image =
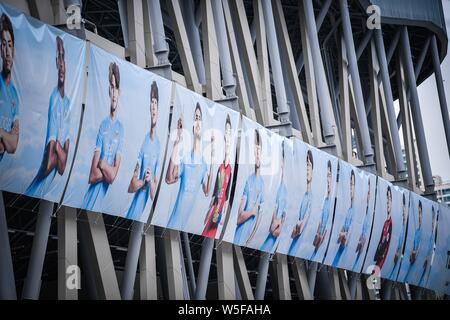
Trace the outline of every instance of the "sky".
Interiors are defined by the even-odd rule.
[[[450,161],[449,154],[446,147],[446,141],[439,102],[434,74],[433,74],[418,87],[418,92],[420,101],[421,109],[429,155],[433,175],[440,175],[445,182],[450,180]],[[450,47],[441,66],[444,85],[448,105],[450,108]],[[447,30],[447,32],[450,36],[450,0],[442,0]],[[399,105],[397,100],[396,105]]]

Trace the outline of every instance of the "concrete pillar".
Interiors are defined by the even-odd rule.
[[[41,278],[48,240],[54,203],[45,200],[41,200],[36,224],[35,235],[33,241],[26,279],[25,280],[22,296],[23,299],[38,300],[41,286]]]

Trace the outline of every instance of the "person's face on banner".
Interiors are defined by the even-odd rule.
[[[64,86],[66,69],[65,68],[65,52],[62,40],[59,38],[57,38],[57,51],[56,64],[58,72],[58,86],[60,87]]]
[[[195,138],[200,140],[201,138],[202,120],[202,114],[199,108],[196,108],[194,114],[194,122],[193,126],[194,136]]]
[[[11,33],[8,31],[2,31],[1,36],[1,55],[3,62],[3,72],[9,74],[11,71],[13,66],[14,50],[14,46]]]
[[[113,74],[112,74],[110,79],[109,90],[109,94],[111,101],[111,110],[112,112],[116,111],[118,104],[119,93],[119,89],[117,88],[115,75]]]
[[[152,128],[156,127],[158,112],[158,101],[154,96],[153,98],[152,96],[150,105],[151,121],[151,126]]]
[[[231,127],[230,123],[227,122],[225,128],[224,140],[225,144],[225,162],[227,165],[230,161],[231,149]]]
[[[387,210],[389,216],[391,214],[392,204],[392,193],[388,188],[387,195]]]

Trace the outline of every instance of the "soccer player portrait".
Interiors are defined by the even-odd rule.
[[[253,237],[259,225],[262,213],[262,208],[264,201],[264,182],[260,171],[262,147],[262,138],[258,130],[255,130],[255,144],[254,149],[255,163],[254,172],[247,178],[239,206],[237,220],[237,225],[234,236],[234,243],[238,245],[245,246]]]
[[[370,219],[369,209],[370,201],[370,192],[371,182],[369,178],[368,183],[368,189],[366,199],[366,207],[365,214],[363,222],[361,234],[358,240],[358,242],[355,250],[356,256],[355,262],[354,263],[352,269],[354,272],[361,255],[362,251],[367,240],[368,240],[368,236]]]
[[[319,249],[326,235],[327,231],[326,227],[328,221],[331,202],[330,199],[331,195],[332,173],[332,167],[331,162],[332,161],[328,160],[327,165],[327,193],[322,206],[321,216],[314,238],[313,242],[314,250],[309,260],[313,260]]]
[[[415,231],[414,236],[413,248],[409,256],[409,266],[406,274],[404,278],[403,282],[408,282],[410,273],[413,268],[419,253],[422,237],[422,224],[423,212],[422,203],[419,199],[418,208],[418,226]]]
[[[344,223],[338,235],[337,242],[339,246],[332,264],[333,267],[337,267],[338,264],[343,253],[347,247],[348,242],[349,238],[350,230],[353,217],[354,202],[355,196],[355,174],[353,169],[350,176],[350,206],[345,217]]]
[[[389,248],[392,235],[392,219],[391,215],[392,207],[392,194],[391,187],[388,185],[386,194],[387,198],[387,216],[385,221],[383,225],[382,232],[378,244],[373,260],[374,260],[376,267],[377,265],[381,271],[382,268],[388,253]]]
[[[49,102],[47,130],[45,144],[45,148],[42,162],[38,172],[26,191],[27,195],[40,197],[46,194],[56,174],[63,175],[66,167],[68,157],[70,141],[69,133],[70,125],[70,100],[65,93],[65,79],[66,73],[65,56],[65,52],[63,40],[58,36],[56,39],[56,56],[57,78],[57,87],[52,91]]]
[[[274,211],[272,217],[271,223],[269,229],[269,233],[260,249],[262,251],[268,252],[272,253],[275,250],[274,246],[281,232],[284,223],[286,218],[286,214],[287,190],[285,182],[285,176],[284,172],[285,164],[285,147],[283,141],[282,150],[281,175],[281,179],[280,184],[277,191],[276,200],[276,206]]]
[[[389,278],[390,280],[394,277],[396,273],[395,272],[400,263],[399,263],[403,253],[404,242],[406,235],[406,224],[407,220],[408,208],[406,204],[406,197],[404,193],[403,192],[402,203],[402,226],[396,249],[395,255],[394,258],[394,265],[390,273]]]
[[[426,250],[426,255],[422,268],[423,269],[419,281],[418,286],[423,288],[426,284],[431,268],[431,263],[432,261],[436,238],[435,239],[436,223],[436,214],[434,206],[432,206],[432,227],[431,232],[428,239]]]
[[[19,99],[18,94],[12,80],[12,74],[13,62],[15,51],[14,33],[11,21],[7,15],[2,14],[0,19],[1,45],[2,71],[0,79],[0,163],[5,153],[14,154],[17,148],[19,137]]]
[[[108,190],[109,186],[114,182],[121,163],[122,149],[124,137],[124,128],[117,115],[118,111],[120,90],[120,77],[119,68],[116,63],[110,63],[108,77],[109,83],[110,113],[101,123],[97,134],[96,143],[93,156],[88,180],[89,187],[84,197],[82,208],[89,210],[94,211],[94,208],[100,205]]]
[[[202,188],[204,195],[208,196],[211,184],[212,176],[212,165],[210,165],[208,170],[202,151],[202,111],[199,103],[197,103],[194,112],[194,119],[192,131],[193,133],[193,142],[192,149],[185,153],[181,159],[179,150],[183,137],[183,117],[179,118],[177,124],[177,135],[175,139],[166,174],[165,180],[167,184],[173,184],[179,181],[180,183],[175,205],[167,223],[167,227],[176,230],[184,230],[189,220],[190,215],[200,188]],[[211,164],[214,157],[214,135],[211,138]]]
[[[230,162],[232,142],[232,130],[230,116],[227,115],[225,123],[224,142],[225,148],[223,161],[220,165],[217,172],[215,184],[210,204],[204,219],[204,228],[201,236],[212,238],[215,238],[219,224],[223,226],[224,219],[223,215],[227,212],[229,203],[228,203],[231,187],[232,172]]]
[[[301,242],[301,237],[308,221],[310,216],[312,199],[312,181],[314,164],[313,163],[313,158],[311,150],[308,149],[306,159],[306,169],[307,189],[303,197],[299,212],[298,219],[291,233],[291,237],[292,241],[287,254],[295,257]]]
[[[157,136],[156,129],[158,114],[158,105],[159,99],[157,82],[153,81],[151,85],[150,96],[150,131],[146,134],[141,146],[133,175],[128,188],[128,192],[134,194],[131,204],[126,214],[126,218],[130,219],[139,220],[143,212],[149,198],[153,201],[156,192],[157,182],[157,173],[161,149],[159,137]]]

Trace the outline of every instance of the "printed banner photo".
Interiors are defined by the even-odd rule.
[[[94,45],[90,45],[89,53],[90,57],[87,98],[79,144],[73,169],[63,203],[68,206],[127,218],[143,222],[147,222],[150,211],[162,173],[162,165],[167,140],[172,83],[139,67],[108,53]]]
[[[240,118],[240,114],[205,98],[179,85],[175,85],[175,96],[171,127],[171,131],[163,175],[163,180],[152,220],[152,224],[172,229],[201,235],[212,238],[219,238],[228,211],[235,161],[237,135]]]
[[[368,173],[340,160],[339,163],[339,182],[337,190],[337,199],[332,232],[329,245],[324,263],[333,267],[345,269],[351,271],[360,272],[369,242],[372,225],[375,204],[376,176]]]
[[[0,190],[21,194],[56,202],[60,202],[67,181],[69,169],[72,164],[79,126],[82,104],[82,94],[85,75],[85,42],[50,26],[44,24],[4,5],[0,5],[1,52],[2,68],[0,83]]]
[[[425,286],[429,271],[430,265],[435,243],[435,236],[437,216],[437,204],[412,192],[410,194],[410,207],[408,221],[408,227],[406,245],[398,276],[397,281],[423,287]]]
[[[282,183],[281,175],[282,167],[282,144],[283,138],[277,134],[268,130],[244,116],[242,120],[239,160],[239,167],[236,180],[235,191],[229,220],[222,240],[242,246],[272,251],[276,241],[275,237],[266,241],[270,231],[272,219],[275,215],[278,225],[282,219],[285,194],[285,188]],[[277,197],[281,200],[280,210],[276,210]],[[280,195],[278,191],[281,187]]]
[[[395,281],[399,271],[403,255],[408,222],[409,200],[409,191],[399,187],[379,177],[377,183],[377,190],[374,220],[372,230],[372,234],[370,243],[362,272],[368,274],[375,273],[383,278]]]
[[[289,245],[286,253],[291,256],[294,256],[318,262],[322,262],[326,251],[331,231],[335,204],[338,159],[330,155],[315,148],[311,147],[307,149],[306,154],[301,153],[301,158],[299,164],[295,170],[307,172],[303,176],[306,186],[304,192],[300,189],[292,201],[297,201],[296,211],[294,214],[295,219],[289,221],[284,230],[287,234],[284,238],[288,238]]]
[[[285,179],[287,188],[286,214],[284,222],[281,227],[281,231],[279,237],[279,242],[276,250],[278,253],[287,254],[293,238],[292,237],[293,227],[299,219],[300,202],[298,199],[302,198],[306,191],[307,185],[307,158],[310,152],[309,146],[298,139],[292,139],[292,156],[286,156]],[[309,170],[308,174],[313,174]]]
[[[444,205],[439,205],[437,208],[437,226],[435,248],[431,258],[431,268],[429,272],[425,287],[435,291],[440,294],[450,294],[450,208]]]

